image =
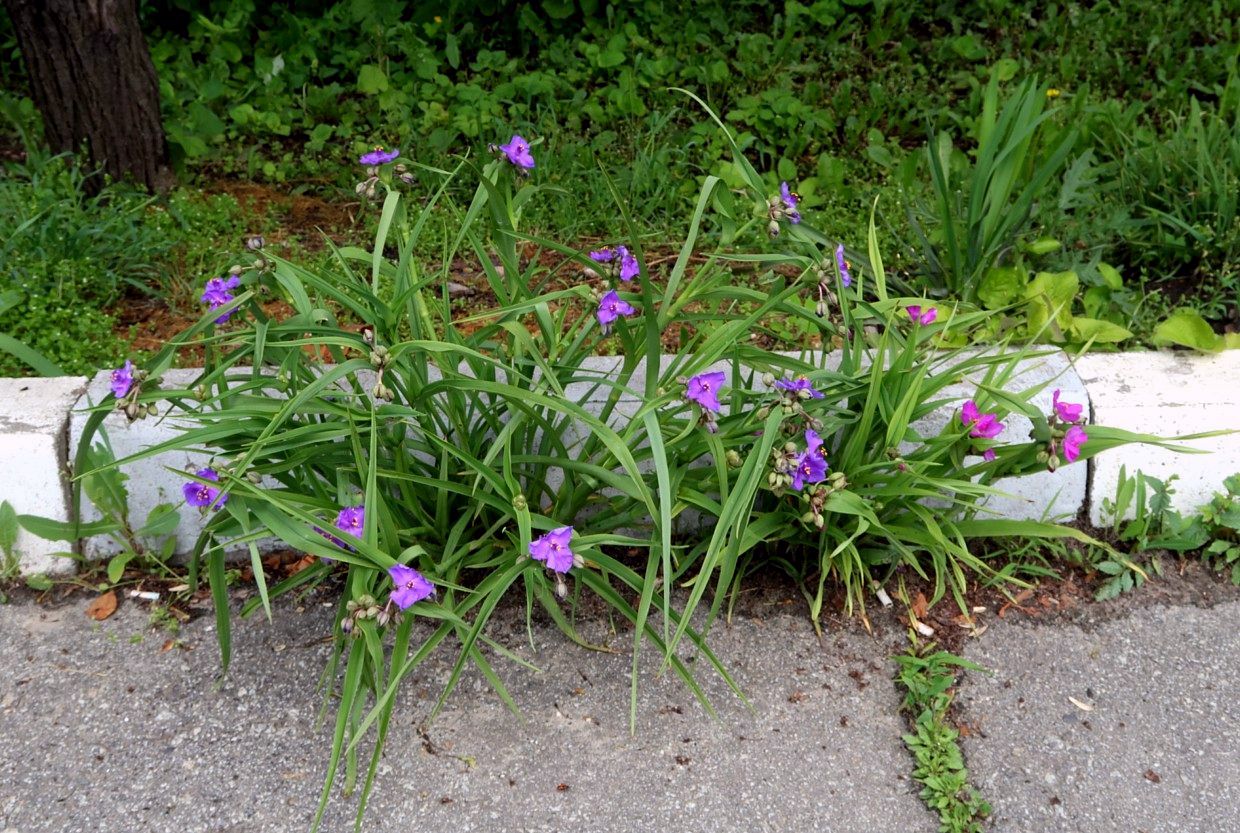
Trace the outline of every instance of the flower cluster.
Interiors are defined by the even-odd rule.
[[[768,199],[768,215],[769,219],[768,230],[769,235],[773,238],[778,236],[780,232],[780,221],[785,220],[793,224],[799,224],[802,218],[798,208],[800,196],[791,190],[787,182],[781,182],[779,194]]]
[[[925,326],[933,323],[937,317],[937,309],[933,307],[928,307],[924,309],[919,305],[910,305],[905,309],[913,324]]]
[[[622,281],[629,282],[640,273],[640,267],[637,260],[631,253],[626,246],[620,245],[614,249],[607,247],[589,253],[590,259],[596,263],[603,264],[610,264],[612,272]]]
[[[1070,464],[1079,459],[1082,448],[1088,439],[1088,434],[1082,426],[1084,405],[1060,401],[1060,389],[1055,389],[1052,396],[1052,412],[1048,420],[1051,430],[1051,438],[1045,453],[1046,463],[1049,471],[1055,471],[1059,465],[1058,452],[1061,450],[1065,462]]]
[[[355,186],[355,191],[358,196],[368,199],[375,199],[380,181],[380,170],[381,166],[391,163],[401,155],[399,149],[386,150],[381,146],[375,146],[373,150],[362,155],[358,160],[361,165],[365,166],[365,178]],[[416,179],[404,164],[398,163],[393,169],[399,181],[407,185],[412,185]]]
[[[240,287],[240,279],[238,274],[234,273],[225,278],[221,277],[209,279],[206,284],[200,300],[209,305],[209,309],[213,311],[234,301],[235,297],[232,291]],[[216,324],[225,324],[237,310],[232,310],[222,314],[214,320]]]
[[[210,507],[218,511],[227,502],[228,496],[215,486],[209,484],[219,482],[219,474],[212,468],[206,467],[197,470],[194,475],[198,480],[188,482],[183,485],[183,494],[188,505],[202,509]]]
[[[146,378],[146,371],[133,366],[132,361],[127,359],[122,366],[111,371],[109,383],[110,390],[117,399],[116,409],[124,412],[130,422],[158,414],[158,407],[152,403],[141,403],[137,401],[141,394],[142,384]]]
[[[969,429],[969,436],[975,439],[991,440],[995,438],[1003,431],[1005,426],[1000,422],[996,413],[982,413],[973,400],[969,400],[963,405],[961,413],[961,421],[964,426]],[[981,454],[986,461],[993,461],[996,455],[992,448],[985,448]]]

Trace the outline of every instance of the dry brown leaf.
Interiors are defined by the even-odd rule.
[[[317,557],[310,555],[306,556],[288,566],[288,575],[294,575],[311,566],[318,561]]]
[[[928,607],[928,601],[924,594],[919,592],[913,602],[911,609],[914,615],[918,619],[923,619],[927,613]]]
[[[116,611],[118,602],[114,591],[109,591],[94,599],[86,608],[86,615],[97,621],[102,621],[110,617]]]

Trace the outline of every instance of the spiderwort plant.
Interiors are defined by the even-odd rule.
[[[735,285],[721,239],[703,254],[701,232],[721,182],[707,177],[678,255],[664,271],[642,270],[596,310],[585,286],[557,287],[548,278],[581,256],[570,246],[517,231],[520,207],[539,196],[529,145],[517,134],[478,170],[466,159],[428,194],[408,199],[384,162],[375,180],[376,238],[313,270],[258,250],[236,277],[293,307],[286,319],[254,306],[222,336],[209,313],[182,336],[211,346],[199,378],[160,394],[188,428],[180,438],[137,456],[211,448],[229,467],[188,478],[186,499],[203,510],[207,525],[197,548],[216,604],[217,633],[225,669],[231,655],[224,545],[270,534],[299,550],[329,558],[272,587],[260,582],[244,613],[333,575],[342,578],[329,700],[338,717],[318,822],[340,774],[346,791],[370,792],[400,686],[437,649],[455,653],[435,714],[472,664],[511,708],[517,708],[494,665],[511,653],[488,635],[487,619],[508,596],[539,607],[576,642],[584,641],[564,609],[591,595],[633,626],[629,722],[635,726],[640,651],[651,649],[710,706],[694,675],[709,669],[737,690],[693,616],[710,591],[713,614],[750,565],[770,557],[793,575],[818,621],[829,582],[842,585],[849,610],[862,613],[871,587],[901,565],[923,573],[963,604],[964,577],[989,570],[963,543],[971,537],[1012,533],[1002,522],[973,517],[994,478],[1043,469],[1047,438],[1007,445],[994,463],[978,467],[965,456],[999,421],[977,410],[963,439],[960,422],[930,432],[918,422],[958,376],[977,376],[988,389],[1005,388],[1018,362],[1010,356],[948,351],[952,372],[931,372],[929,347],[911,334],[902,309],[917,299],[889,299],[880,260],[870,257],[865,293],[841,270],[831,316],[818,317],[800,298],[809,281],[775,281],[761,290]],[[775,199],[788,251],[762,255],[767,266],[793,267],[810,279],[833,271],[830,243],[783,190]],[[835,357],[805,360],[762,348],[749,337],[772,315],[793,319],[838,348]],[[441,293],[455,260],[480,262],[497,300],[495,308],[464,316]],[[772,219],[768,186],[738,151],[735,159],[755,208],[732,239],[743,240]],[[460,224],[435,268],[408,256],[441,214]],[[678,514],[690,509],[708,519],[704,535],[672,544]],[[179,344],[171,344],[132,374],[155,378],[173,363]],[[604,336],[617,358],[612,374],[589,369]],[[939,325],[968,330],[987,316],[966,310]],[[89,416],[83,447],[111,410],[110,401]],[[623,282],[626,254],[617,246],[605,262]],[[214,311],[241,296],[223,279]],[[690,640],[701,660],[690,668],[677,647]],[[662,339],[672,333],[680,338],[675,354],[662,357]],[[641,234],[623,221],[638,263]],[[462,177],[479,177],[461,205]],[[1081,533],[1025,524],[1048,535]],[[953,511],[927,508],[926,498],[940,500]],[[537,250],[518,258],[517,240]],[[358,754],[373,739],[369,766]],[[546,268],[549,252],[566,262]],[[688,581],[683,603],[672,593]],[[1092,436],[1081,457],[1100,446]]]

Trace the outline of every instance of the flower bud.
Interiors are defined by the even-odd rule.
[[[386,626],[391,618],[391,611],[389,607],[386,607],[381,610],[376,618],[378,625],[382,626]]]
[[[792,442],[788,442],[784,445],[784,449],[787,454],[796,454],[798,450],[796,445]]]
[[[265,244],[264,238],[260,235],[255,235],[248,238],[245,245],[248,250],[256,251],[262,248]]]
[[[812,511],[808,511],[800,517],[800,521],[805,524],[813,523],[816,517],[816,513]]]
[[[354,625],[353,619],[349,617],[345,617],[341,622],[341,632],[347,635],[352,632]]]
[[[767,372],[762,375],[761,380],[763,384],[767,387],[773,387],[777,378],[771,373]]]
[[[145,415],[152,417],[158,416],[159,412],[158,407],[153,403],[148,403],[145,407]]]
[[[528,510],[528,503],[526,498],[523,494],[519,493],[513,497],[512,504],[514,510],[521,512]]]
[[[768,225],[768,235],[772,238],[778,237],[780,233],[780,227],[778,222],[772,219]]]
[[[768,486],[773,489],[777,488],[779,483],[779,475],[773,471],[768,474]]]
[[[824,517],[820,514],[814,516],[814,525],[820,530],[825,527],[825,521]]]
[[[139,406],[135,403],[131,402],[124,406],[124,411],[128,419],[132,421],[139,419]]]
[[[355,192],[359,197],[365,194],[367,187],[367,183],[364,181],[357,184],[355,188]]]
[[[558,598],[563,599],[568,595],[568,588],[561,575],[557,573],[556,576],[556,581],[555,592]]]
[[[1047,470],[1052,473],[1056,471],[1059,464],[1059,460],[1057,455],[1051,456],[1049,454],[1046,462]]]
[[[739,468],[742,464],[742,459],[738,452],[733,449],[729,449],[725,454],[725,462],[729,468]]]
[[[757,411],[757,415],[759,419],[765,421],[769,417],[770,411],[770,406],[763,406]]]
[[[246,472],[245,478],[254,485],[260,485],[262,478],[261,473],[251,470]]]
[[[826,316],[827,312],[827,308],[825,303],[821,300],[817,302],[815,311],[817,317],[821,318]]]
[[[242,273],[243,269],[242,265],[235,264],[229,267],[229,274],[233,276],[238,276]]]

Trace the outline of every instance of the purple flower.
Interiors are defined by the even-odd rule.
[[[825,479],[827,471],[827,464],[821,454],[811,451],[807,451],[796,459],[793,473],[792,488],[799,491],[808,483],[819,483]]]
[[[823,394],[815,389],[810,381],[806,378],[802,376],[792,380],[788,380],[782,379],[775,382],[776,387],[799,396],[801,391],[807,391],[807,398],[820,399],[824,398]]]
[[[1059,398],[1061,390],[1057,389],[1053,391],[1053,409],[1055,413],[1063,422],[1072,423],[1078,422],[1081,418],[1083,405],[1064,402],[1060,402]]]
[[[917,324],[926,325],[933,323],[937,316],[937,308],[930,307],[923,311],[921,305],[911,305],[906,308],[906,311],[913,322]]]
[[[507,144],[499,146],[499,150],[503,152],[508,161],[515,166],[527,170],[535,167],[535,161],[531,154],[528,142],[522,136],[514,134]]]
[[[388,163],[399,157],[400,152],[397,148],[391,151],[386,151],[380,146],[376,146],[373,151],[367,153],[359,158],[359,162],[363,165],[368,166],[376,166]]]
[[[980,412],[973,400],[968,400],[962,408],[961,420],[964,425],[971,428],[970,436],[976,439],[990,439],[995,437],[1003,431],[1004,427],[1002,423],[998,421],[997,414]]]
[[[992,449],[987,449],[982,454],[983,458],[987,463],[996,459],[996,452]]]
[[[597,263],[604,263],[612,261],[615,257],[615,253],[608,246],[600,250],[591,251],[588,256]]]
[[[222,507],[227,500],[227,495],[223,495],[218,488],[202,483],[192,481],[183,485],[183,492],[185,499],[190,506],[201,508],[213,505],[216,510]],[[219,475],[211,468],[207,467],[197,470],[196,475],[199,479],[218,483]]]
[[[209,305],[209,309],[213,310],[232,302],[235,298],[231,291],[240,285],[240,279],[234,275],[227,278],[213,278],[207,281],[201,300]],[[228,321],[235,310],[225,313],[216,319],[216,324],[222,324]]]
[[[845,258],[844,244],[840,243],[835,250],[836,263],[840,274],[842,283],[845,288],[850,287],[852,281],[852,277],[850,271],[850,265]]]
[[[634,307],[619,297],[618,293],[613,290],[602,295],[596,315],[605,335],[609,333],[612,325],[619,317],[633,315],[636,311]]]
[[[393,583],[394,587],[390,595],[390,601],[402,610],[406,610],[414,604],[434,594],[434,585],[416,570],[403,564],[396,564],[388,569],[388,573]]]
[[[570,526],[565,526],[551,531],[532,541],[529,545],[529,554],[532,559],[544,562],[547,567],[558,573],[567,573],[574,565],[575,557],[569,545],[575,530]]]
[[[700,374],[689,379],[686,385],[686,398],[696,403],[709,412],[718,412],[722,409],[718,398],[718,391],[725,385],[726,376],[724,372],[719,371]]]
[[[617,253],[620,263],[619,276],[620,280],[626,282],[630,281],[639,274],[640,270],[638,262],[625,246],[622,245],[617,248]]]
[[[358,538],[362,537],[364,529],[365,507],[360,505],[341,509],[335,522],[335,527],[349,535]]]
[[[800,197],[796,193],[791,191],[787,182],[781,182],[780,191],[780,197],[784,205],[785,209],[784,213],[791,223],[796,224],[800,223],[802,218],[797,209]]]
[[[1083,445],[1088,440],[1088,436],[1084,429],[1079,426],[1074,425],[1067,431],[1063,441],[1063,455],[1065,460],[1069,463],[1075,462],[1079,456]]]
[[[126,360],[123,366],[112,371],[110,379],[110,387],[113,394],[118,398],[124,397],[130,390],[133,384],[133,366],[131,360]]]

